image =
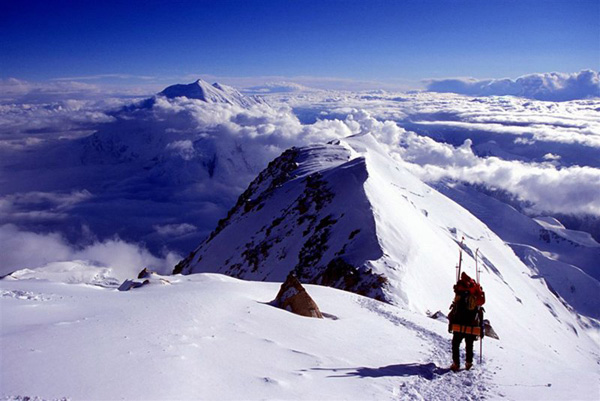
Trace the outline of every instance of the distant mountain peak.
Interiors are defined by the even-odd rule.
[[[210,103],[222,103],[247,107],[254,105],[264,103],[260,99],[253,96],[246,96],[242,94],[234,88],[229,86],[218,83],[211,84],[201,79],[199,79],[189,84],[178,84],[172,85],[166,88],[157,95],[172,99],[179,97],[185,97],[189,99],[195,99]]]

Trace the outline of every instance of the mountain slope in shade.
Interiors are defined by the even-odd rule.
[[[293,268],[301,280],[335,286],[384,299],[380,284],[386,279],[366,265],[366,261],[379,259],[383,254],[376,240],[375,223],[369,209],[369,202],[362,186],[368,175],[364,158],[351,159],[351,150],[338,145],[324,145],[300,149],[293,148],[285,152],[268,166],[239,198],[238,202],[205,243],[194,256],[180,264],[176,271],[190,272],[202,270],[202,266],[220,266],[219,270],[235,277],[275,281],[282,281]],[[345,206],[333,201],[342,198],[352,200]]]
[[[532,346],[540,340],[539,328],[544,328],[544,337],[548,348],[557,341],[591,341],[583,331],[597,336],[597,322],[575,314],[551,291],[543,278],[534,270],[524,265],[510,248],[488,228],[463,208],[419,180],[383,151],[371,134],[343,139],[335,143],[288,150],[258,176],[209,238],[176,267],[175,273],[216,272],[251,280],[282,281],[292,269],[303,282],[332,286],[382,300],[422,314],[439,310],[447,311],[451,300],[460,238],[465,237],[463,271],[475,276],[475,251],[479,249],[482,284],[488,295],[487,312],[501,338],[508,337]]]

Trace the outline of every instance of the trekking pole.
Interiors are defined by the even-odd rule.
[[[482,334],[480,338],[480,351],[479,360],[479,364],[482,364],[482,345],[484,336],[483,333],[483,329],[484,331],[483,324],[481,330],[482,330]]]
[[[479,363],[481,366],[481,361],[483,358],[483,336],[481,336],[481,339],[479,341]]]
[[[483,317],[483,309],[481,309],[480,314],[480,321],[481,326],[480,331],[481,329],[480,336],[480,349],[479,360],[479,364],[482,364],[482,349],[483,339],[485,335],[485,325]]]

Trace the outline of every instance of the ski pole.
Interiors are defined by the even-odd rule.
[[[482,348],[483,338],[483,334],[480,339],[480,349],[479,364],[482,364]]]
[[[483,339],[485,335],[485,323],[483,317],[483,309],[480,309],[480,322],[481,327],[480,340],[480,346],[479,363],[482,364],[482,349]]]

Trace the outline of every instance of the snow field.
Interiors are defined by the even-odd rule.
[[[456,399],[548,399],[559,398],[593,399],[599,372],[588,367],[570,365],[560,354],[547,358],[501,341],[484,340],[484,364],[469,372],[452,373],[445,369],[450,363],[450,335],[446,331],[446,324],[399,308],[353,294],[321,286],[307,286],[308,291],[328,318],[321,320],[301,317],[268,305],[279,289],[279,284],[241,281],[214,273],[168,277],[172,285],[153,285],[126,292],[86,285],[54,283],[40,280],[0,281],[1,292],[42,294],[45,301],[4,296],[0,298],[2,338],[0,397],[37,396],[46,399],[66,397],[72,399],[298,399],[415,400]]]

